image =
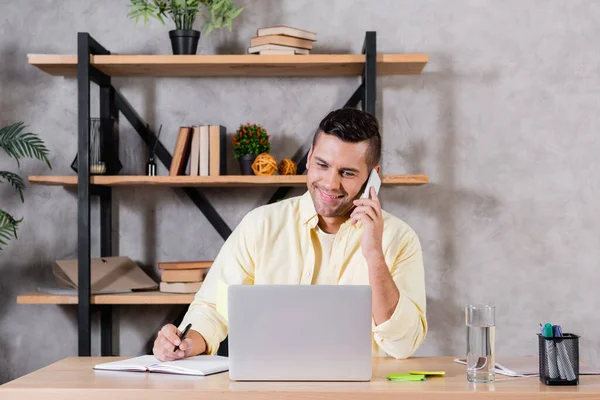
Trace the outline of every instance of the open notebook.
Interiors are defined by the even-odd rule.
[[[93,369],[100,370],[123,371],[152,372],[174,374],[203,376],[226,371],[229,369],[228,357],[202,355],[180,360],[166,362],[162,362],[152,355],[146,355],[129,359],[118,361],[99,364],[95,365]]]

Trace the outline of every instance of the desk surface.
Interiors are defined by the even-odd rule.
[[[228,372],[202,377],[133,372],[96,371],[91,368],[97,363],[117,360],[124,357],[82,358],[68,358],[0,386],[0,398],[4,400],[20,399],[127,399],[162,400],[173,398],[190,400],[195,399],[334,399],[350,400],[355,399],[462,399],[466,397],[477,397],[511,399],[546,398],[551,399],[600,398],[600,376],[580,376],[580,385],[568,387],[544,386],[537,377],[513,378],[497,375],[497,381],[492,384],[472,384],[467,382],[465,367],[453,362],[451,357],[417,358],[398,360],[387,358],[373,358],[373,379],[369,382],[237,382],[229,380]],[[429,378],[422,382],[389,382],[384,377],[393,372],[405,372],[409,370],[446,370],[446,377]]]

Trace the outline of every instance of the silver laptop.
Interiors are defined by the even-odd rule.
[[[372,325],[371,288],[367,285],[233,285],[228,287],[229,361],[229,375],[232,380],[297,381],[369,381],[372,375]]]

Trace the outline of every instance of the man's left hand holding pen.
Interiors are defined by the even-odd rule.
[[[180,337],[181,333],[173,324],[167,324],[159,331],[153,347],[153,353],[155,357],[161,361],[173,361],[201,354],[206,351],[206,343],[201,334],[191,328],[183,340]]]

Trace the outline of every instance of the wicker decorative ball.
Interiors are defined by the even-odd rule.
[[[263,153],[258,155],[252,165],[252,169],[256,175],[274,175],[277,170],[277,163],[275,158],[271,155],[267,153]]]
[[[287,158],[282,160],[281,160],[278,166],[278,171],[280,175],[296,175],[297,171],[297,167],[293,160]]]

